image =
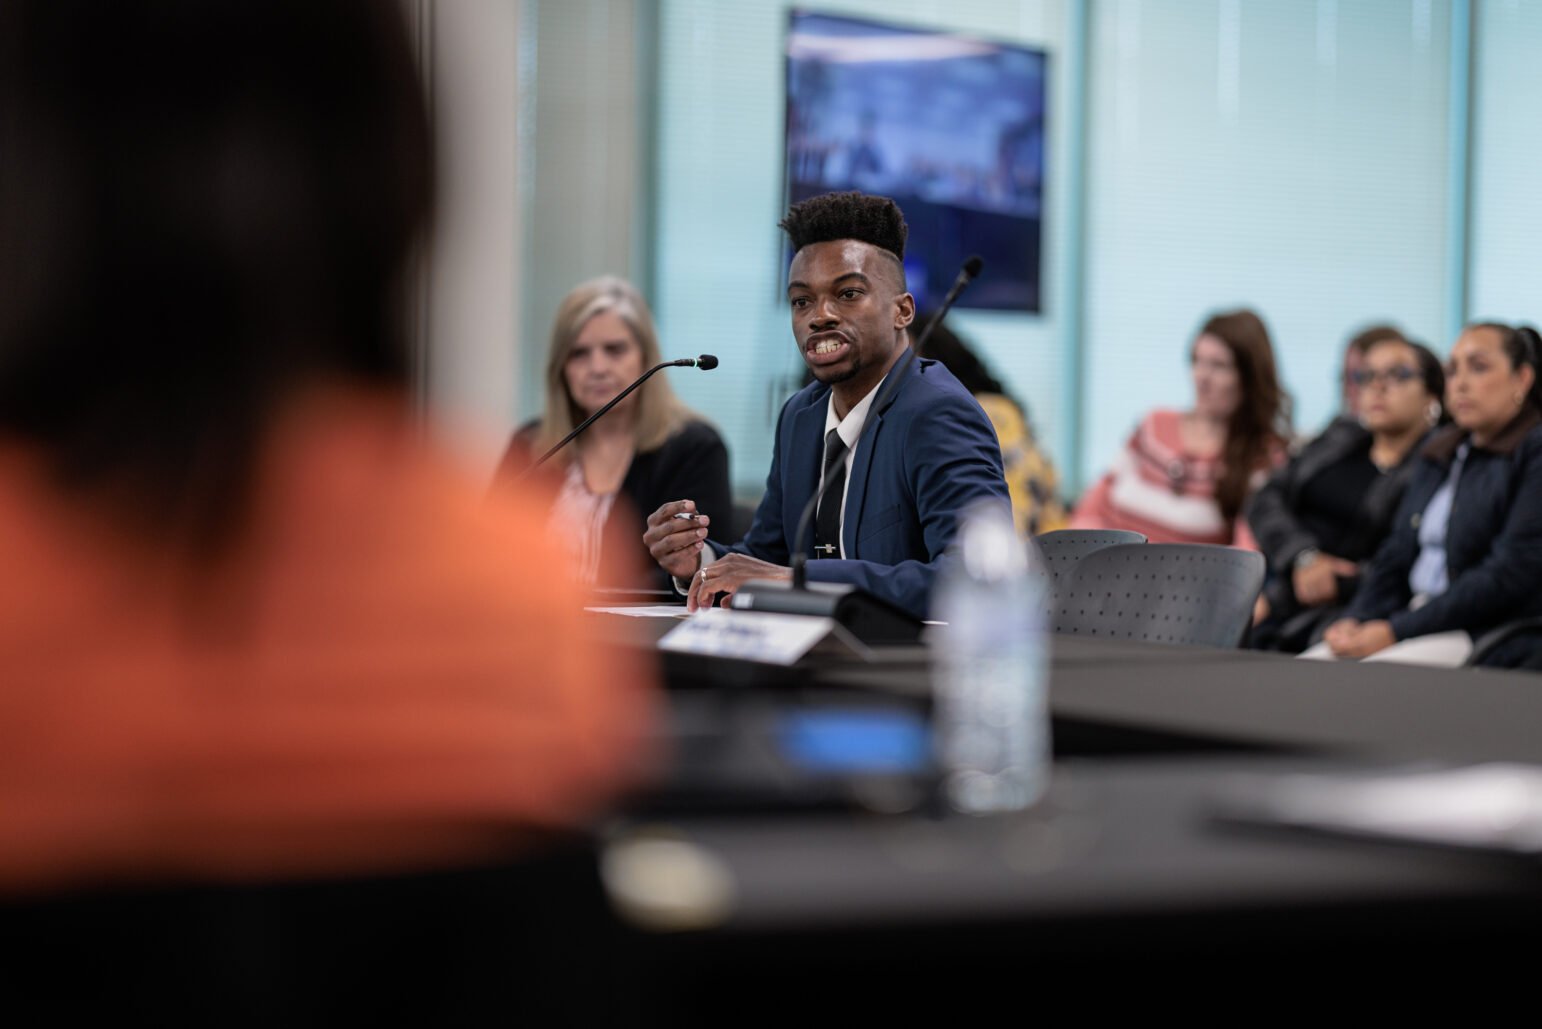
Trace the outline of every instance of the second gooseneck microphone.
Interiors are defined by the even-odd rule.
[[[719,364],[717,356],[704,354],[694,358],[684,358],[661,363],[651,368],[577,426],[522,473],[520,478],[528,475],[547,461],[654,374],[668,367],[695,367],[703,371],[715,368]]]
[[[868,428],[876,419],[870,416],[882,410],[884,403],[897,387],[910,360],[914,358],[962,292],[983,268],[983,258],[975,254],[966,260],[944,299],[913,344],[888,373],[883,386],[870,409],[870,415],[849,450],[854,454]],[[834,479],[834,470],[842,465],[838,462],[826,470],[813,494],[806,505],[799,520],[791,560],[794,589],[805,589],[807,585],[807,554],[805,548],[808,530],[822,497]]]

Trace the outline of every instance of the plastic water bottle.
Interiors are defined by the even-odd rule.
[[[933,618],[947,624],[936,628],[933,650],[934,737],[945,799],[955,811],[980,814],[1020,810],[1037,802],[1048,786],[1051,757],[1047,686],[1047,640],[1044,615],[1046,580],[1035,549],[1019,538],[1008,510],[998,503],[973,506],[963,514],[954,553],[941,570],[933,592]]]

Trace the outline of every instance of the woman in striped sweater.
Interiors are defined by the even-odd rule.
[[[1185,542],[1221,544],[1257,549],[1241,513],[1247,497],[1285,457],[1289,428],[1288,401],[1279,384],[1270,337],[1262,320],[1252,311],[1240,310],[1212,316],[1198,333],[1190,353],[1195,399],[1190,411],[1156,409],[1143,418],[1108,473],[1085,494],[1073,513],[1072,528],[1125,528],[1143,533],[1153,542]]]

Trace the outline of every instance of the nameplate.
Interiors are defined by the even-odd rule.
[[[868,659],[871,652],[833,619],[709,607],[699,611],[660,638],[659,645],[662,650],[788,666],[816,653],[826,653]]]

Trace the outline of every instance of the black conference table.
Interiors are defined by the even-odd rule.
[[[768,729],[783,712],[823,706],[926,711],[930,678],[924,646],[886,648],[873,663],[825,662],[789,670],[665,653],[674,756],[671,776],[608,829],[603,856],[609,898],[624,928],[634,992],[653,1001],[652,1011],[708,1017],[727,996],[754,996],[759,1010],[796,1015],[823,989],[850,1015],[913,1014],[921,1004],[952,1005],[965,983],[981,996],[1020,985],[1023,971],[1180,975],[1201,967],[1231,983],[1278,986],[1281,967],[1309,966],[1317,976],[1358,975],[1370,957],[1448,975],[1459,964],[1495,967],[1530,951],[1542,905],[1542,869],[1529,858],[1318,835],[1219,818],[1220,791],[1242,778],[1501,761],[1542,763],[1542,678],[1523,673],[1307,662],[1248,652],[1060,637],[1054,640],[1050,685],[1055,757],[1052,787],[1043,802],[1023,814],[981,819],[945,814],[921,782],[808,775],[784,761]],[[648,649],[669,624],[600,617],[611,638]]]

